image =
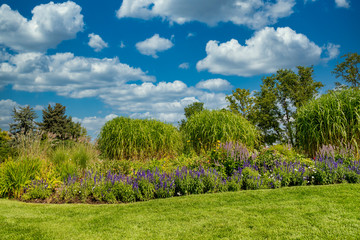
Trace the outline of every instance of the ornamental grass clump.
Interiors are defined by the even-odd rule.
[[[353,146],[359,153],[360,133],[360,90],[354,89],[344,89],[346,90],[337,91],[326,94],[317,99],[313,100],[299,109],[298,109],[296,121],[297,141],[298,146],[302,148],[308,155],[313,156],[323,145],[348,146]]]
[[[205,110],[197,114],[192,115],[187,121],[183,129],[184,136],[189,144],[193,147],[196,152],[215,150],[219,142],[237,142],[242,144],[251,149],[253,149],[259,142],[260,135],[257,129],[248,121],[240,115],[232,113],[228,111],[211,110]]]
[[[132,119],[124,117],[119,117],[107,122],[102,128],[99,136],[98,145],[100,150],[105,157],[112,159],[144,159],[159,158],[169,156],[176,156],[182,147],[182,143],[180,134],[176,128],[170,124],[168,124],[155,120]]]

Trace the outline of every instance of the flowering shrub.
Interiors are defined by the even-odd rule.
[[[50,197],[53,192],[53,190],[49,185],[46,180],[34,180],[31,185],[26,188],[25,187],[24,193],[21,197],[22,200],[40,199],[43,200],[49,197]]]

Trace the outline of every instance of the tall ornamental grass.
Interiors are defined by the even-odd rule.
[[[23,192],[24,188],[33,180],[40,175],[41,161],[36,158],[23,158],[15,160],[10,159],[1,164],[0,165],[0,197],[12,197],[19,198]]]
[[[197,114],[192,115],[187,121],[183,129],[184,136],[188,144],[192,146],[196,152],[206,151],[214,149],[218,146],[220,142],[237,142],[242,144],[251,149],[255,147],[259,142],[260,135],[257,129],[248,121],[240,115],[226,111],[212,110],[205,110]]]
[[[124,117],[118,117],[106,123],[102,128],[99,136],[98,143],[99,149],[105,157],[112,159],[143,159],[158,158],[177,155],[179,151],[182,147],[182,143],[179,131],[174,126],[155,120],[132,119]]]
[[[359,151],[360,133],[360,91],[356,89],[344,89],[346,90],[337,91],[326,94],[315,100],[313,100],[298,110],[296,122],[297,134],[297,144],[309,155],[314,156],[317,150],[324,145],[331,145],[347,147],[351,146],[355,148],[357,152]]]

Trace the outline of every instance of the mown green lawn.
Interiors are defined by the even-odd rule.
[[[68,204],[59,205],[39,204],[32,204],[9,200],[0,199],[0,239],[147,239],[360,239],[360,185],[343,184],[343,185],[296,187],[269,190],[244,191],[231,193],[196,195],[129,204],[107,205]]]

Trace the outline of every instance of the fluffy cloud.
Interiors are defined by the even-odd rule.
[[[350,6],[350,0],[335,0],[335,2],[337,6],[338,7],[349,8]]]
[[[213,73],[228,75],[248,76],[272,73],[281,68],[292,68],[298,65],[308,65],[317,64],[321,62],[325,62],[336,57],[339,53],[337,45],[330,44],[324,49],[318,46],[313,42],[308,39],[305,35],[297,33],[288,27],[275,29],[267,27],[259,31],[255,32],[254,36],[246,41],[244,46],[234,39],[220,44],[216,41],[209,41],[206,46],[207,57],[197,63],[197,67],[198,71],[207,70]],[[327,58],[322,56],[327,54]]]
[[[108,46],[109,45],[105,42],[103,40],[100,36],[93,33],[92,33],[87,36],[91,39],[89,39],[88,45],[92,48],[97,52],[100,52],[103,48],[107,48]]]
[[[0,100],[0,128],[3,130],[9,130],[9,123],[13,122],[12,121],[12,111],[14,107],[18,106],[18,105],[15,101],[8,99],[4,100]]]
[[[154,36],[136,44],[137,49],[141,54],[151,56],[158,59],[157,52],[161,52],[169,49],[173,47],[174,45],[170,40],[163,38],[160,37],[159,34],[155,34]]]
[[[0,6],[0,43],[17,51],[45,51],[49,48],[55,48],[61,41],[74,38],[78,32],[83,30],[83,15],[80,14],[82,8],[74,2],[69,1],[64,3],[58,4],[51,2],[47,4],[42,4],[35,7],[32,11],[33,15],[31,21],[25,18],[16,11],[12,10],[8,5],[4,4]]]
[[[194,101],[201,101],[205,103],[205,107],[212,108],[221,108],[226,107],[225,95],[221,93],[210,93],[194,87],[190,87],[181,81],[151,83],[156,79],[148,75],[140,69],[131,67],[125,64],[119,62],[118,58],[106,59],[76,57],[71,53],[60,53],[53,55],[46,55],[39,53],[21,53],[19,54],[10,56],[7,61],[0,63],[0,88],[11,84],[13,89],[30,92],[43,92],[48,91],[55,92],[59,95],[74,98],[96,97],[112,107],[116,112],[116,114],[131,116],[136,113],[143,117],[148,111],[148,117],[159,119],[169,122],[178,122],[183,116],[183,108]],[[87,119],[82,119],[82,123],[91,124],[92,117]],[[130,84],[129,82],[141,80],[144,83]]]
[[[55,91],[60,95],[74,98],[93,97],[99,95],[101,89],[108,88],[113,88],[130,81],[134,81],[138,80],[145,81],[155,81],[154,77],[149,76],[140,69],[131,67],[128,65],[119,62],[118,58],[106,58],[102,59],[94,58],[75,57],[72,53],[58,53],[50,56],[39,53],[23,53],[12,56],[8,61],[0,63],[0,87],[12,84],[14,89],[23,91],[36,92]]]
[[[155,17],[160,17],[169,21],[181,24],[192,21],[199,21],[213,26],[220,22],[231,22],[238,25],[245,25],[251,28],[259,28],[267,25],[276,23],[278,19],[291,15],[293,11],[292,9],[296,2],[295,0],[277,0],[273,1],[257,0],[199,0],[195,1],[191,0],[169,0],[165,1],[161,0],[124,0],[120,8],[117,12],[117,18],[131,17],[135,18],[148,19]]]
[[[211,91],[221,91],[228,90],[232,87],[230,83],[226,80],[218,78],[216,79],[211,79],[204,81],[200,81],[196,86],[197,88],[210,90]]]
[[[181,64],[180,63],[179,68],[184,69],[189,69],[190,66],[189,63],[185,62]]]

